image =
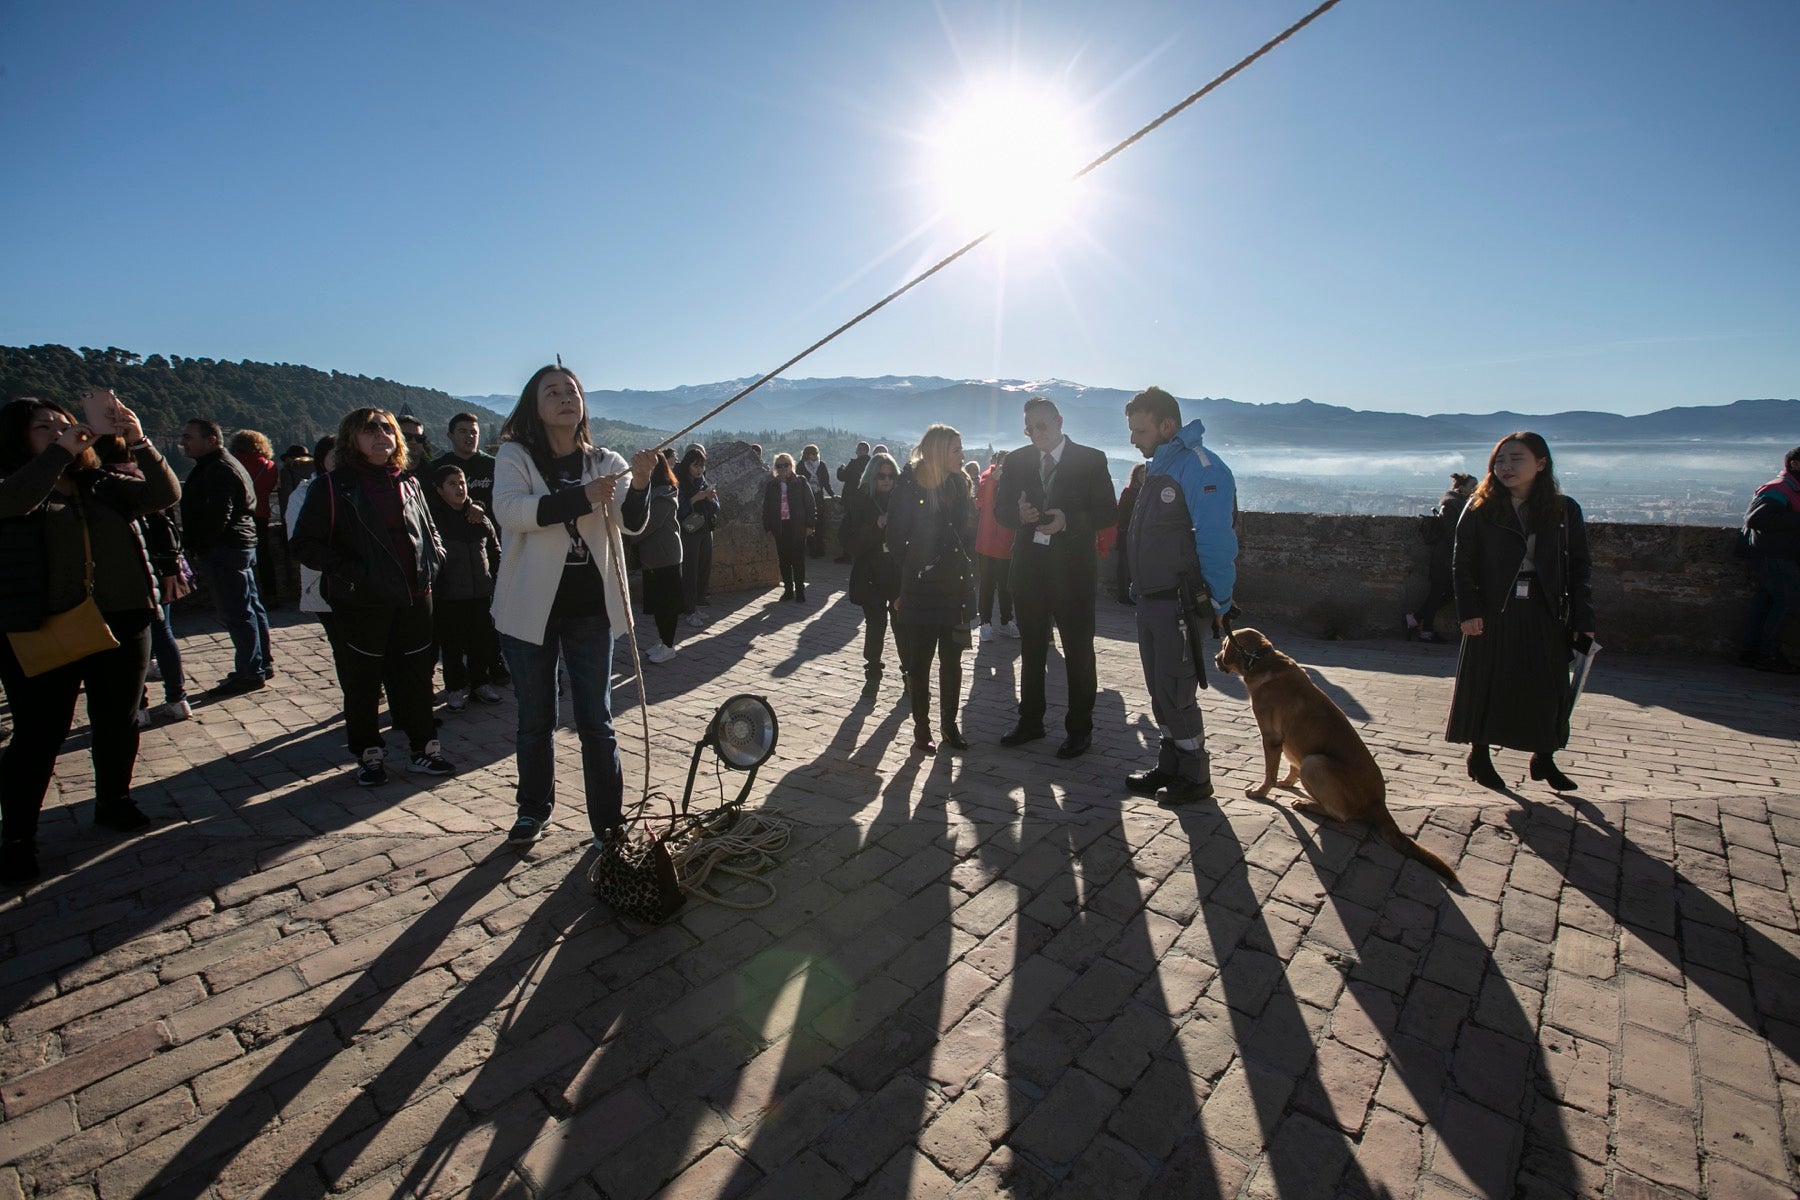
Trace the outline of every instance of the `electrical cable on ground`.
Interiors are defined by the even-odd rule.
[[[989,240],[1002,226],[995,226],[982,233],[783,363],[755,380],[687,426],[666,438],[654,448],[660,450],[673,444],[897,299]],[[1238,74],[1338,4],[1341,0],[1324,0],[1316,8],[1225,71],[1074,173],[1071,182],[1081,179],[1149,134]]]

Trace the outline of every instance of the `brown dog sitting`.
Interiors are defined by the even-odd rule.
[[[1280,786],[1292,788],[1297,779],[1311,798],[1294,803],[1296,811],[1339,821],[1368,820],[1390,846],[1459,885],[1456,874],[1447,864],[1400,830],[1385,805],[1385,781],[1380,768],[1344,713],[1313,681],[1294,659],[1274,649],[1268,639],[1254,628],[1233,631],[1214,660],[1221,671],[1239,674],[1245,681],[1264,747],[1265,773],[1261,785],[1245,790],[1249,798],[1263,800],[1276,782],[1277,765],[1284,753],[1291,766]]]

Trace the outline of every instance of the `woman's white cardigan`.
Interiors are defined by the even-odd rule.
[[[563,523],[542,527],[538,522],[538,504],[550,489],[525,448],[510,442],[501,444],[497,455],[492,503],[503,532],[501,561],[491,609],[496,631],[541,646],[571,542]],[[581,477],[584,483],[609,475],[621,474],[611,505],[612,517],[610,532],[599,509],[577,519],[576,527],[590,549],[590,559],[603,578],[607,611],[614,638],[623,634],[631,621],[628,596],[622,573],[624,561],[622,533],[640,534],[643,528],[624,530],[622,510],[630,485],[628,462],[613,450],[588,448]]]

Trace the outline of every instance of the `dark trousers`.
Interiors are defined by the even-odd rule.
[[[1020,724],[1042,725],[1046,709],[1045,677],[1052,626],[1059,636],[1067,675],[1068,705],[1065,727],[1070,736],[1091,734],[1097,685],[1094,643],[1096,574],[1092,559],[1064,567],[1055,560],[1032,561],[1015,551],[1013,578],[1015,610],[1021,636]],[[1022,560],[1029,569],[1020,571]]]
[[[432,709],[432,677],[435,659],[431,600],[428,596],[407,607],[345,606],[332,614],[333,647],[343,695],[347,742],[352,756],[360,757],[366,749],[385,746],[378,719],[382,691],[387,691],[391,726],[406,736],[415,755],[437,736]]]
[[[682,579],[686,613],[710,604],[710,582],[713,554],[713,534],[711,530],[703,529],[695,534],[682,534]]]
[[[863,651],[865,662],[865,676],[868,681],[878,681],[884,673],[884,655],[886,638],[891,623],[894,636],[896,658],[904,676],[907,670],[902,634],[903,626],[892,620],[887,603],[861,605],[865,617]]]
[[[806,546],[803,528],[790,519],[779,522],[779,528],[774,535],[784,590],[803,591],[806,581]]]
[[[171,606],[164,604],[154,611],[149,629],[152,654],[162,674],[165,703],[172,703],[186,699],[184,666],[178,642],[173,632],[169,616]]]
[[[960,703],[963,646],[961,640],[967,631],[954,626],[907,625],[899,642],[906,664],[906,680],[913,718],[919,729],[930,728],[931,686],[931,665],[934,655],[938,662],[940,730],[947,730],[956,726]],[[896,623],[896,634],[902,628]]]
[[[1005,624],[1013,620],[1014,610],[1010,578],[1010,561],[983,554],[977,555],[978,598],[978,613],[981,624],[989,624],[993,609],[993,603],[997,593],[999,606],[999,624]]]
[[[106,615],[107,624],[120,645],[34,677],[26,677],[8,640],[0,635],[0,676],[13,714],[14,732],[0,756],[0,837],[9,842],[34,844],[41,807],[54,771],[55,762],[72,725],[76,698],[85,686],[97,807],[106,808],[128,803],[140,736],[135,721],[149,660],[151,609]]]
[[[278,605],[287,554],[285,531],[280,522],[273,519],[256,518],[257,530],[257,546],[256,575],[259,594],[265,607]]]
[[[502,635],[502,647],[511,668],[518,702],[517,756],[518,770],[517,803],[519,814],[547,821],[553,810],[557,791],[554,758],[554,733],[558,723],[557,666],[559,657],[566,663],[579,745],[589,826],[596,835],[622,823],[624,780],[610,705],[613,635],[605,614],[589,617],[549,617],[541,644]]]
[[[217,547],[204,554],[202,569],[212,593],[216,607],[234,647],[234,666],[232,674],[241,678],[260,678],[273,669],[269,625],[256,580],[257,553],[253,547]]]
[[[453,692],[484,685],[490,681],[490,670],[499,655],[498,640],[491,618],[489,598],[433,599],[433,617],[435,636],[441,653],[445,687]]]

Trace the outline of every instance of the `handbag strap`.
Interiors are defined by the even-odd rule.
[[[80,499],[79,484],[72,495],[71,502],[81,527],[84,552],[84,589],[86,597],[92,598],[95,586],[95,568],[91,545],[91,537],[85,515],[85,511]]]

